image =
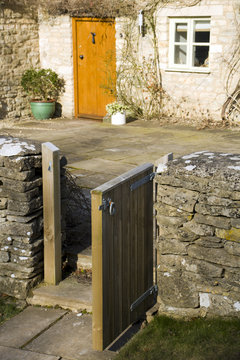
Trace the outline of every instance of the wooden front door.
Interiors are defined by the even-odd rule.
[[[116,68],[115,27],[115,23],[113,19],[106,20],[83,18],[73,18],[73,42],[75,98],[75,117],[100,118],[106,116],[106,105],[114,101]]]

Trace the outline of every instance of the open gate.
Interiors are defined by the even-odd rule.
[[[93,349],[98,350],[103,350],[115,340],[130,324],[139,319],[146,310],[153,305],[156,288],[153,283],[153,165],[147,163],[120,176],[106,183],[92,191],[92,226],[93,296]]]

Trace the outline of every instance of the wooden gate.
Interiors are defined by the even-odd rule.
[[[92,245],[93,267],[93,349],[102,350],[115,340],[129,325],[138,319],[153,304],[156,288],[153,284],[153,184],[152,179],[153,165],[148,163],[126,173],[92,191]]]
[[[103,118],[106,114],[106,105],[116,100],[113,95],[115,91],[116,65],[115,25],[114,19],[107,19],[73,18],[73,47],[74,69],[74,82],[75,104],[75,117]]]

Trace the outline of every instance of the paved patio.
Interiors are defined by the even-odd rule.
[[[168,126],[162,126],[156,121],[144,121],[138,120],[123,126],[114,126],[109,124],[89,120],[71,119],[64,119],[45,120],[40,121],[32,120],[19,121],[10,127],[3,127],[0,131],[2,135],[9,135],[37,140],[44,142],[48,141],[54,143],[68,159],[68,166],[72,173],[78,177],[78,182],[80,186],[91,189],[121,174],[136,166],[146,162],[154,162],[166,153],[173,152],[175,157],[201,150],[205,150],[234,153],[240,153],[240,131],[226,130],[217,129],[197,130],[193,128],[174,125]]]

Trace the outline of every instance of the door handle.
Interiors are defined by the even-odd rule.
[[[85,56],[81,55],[79,57],[82,61],[84,57]]]

